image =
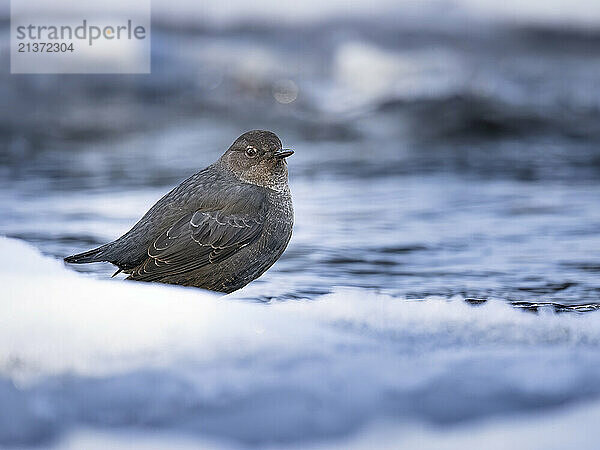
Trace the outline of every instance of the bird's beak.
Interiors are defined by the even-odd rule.
[[[278,159],[282,159],[286,158],[290,156],[295,152],[289,149],[281,149],[283,150],[274,154],[274,157]]]

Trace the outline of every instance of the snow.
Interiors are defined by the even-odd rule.
[[[196,289],[98,279],[76,273],[20,241],[0,237],[0,283],[4,288],[0,307],[0,445],[53,445],[59,448],[121,448],[135,443],[138,448],[185,447],[221,448],[253,445],[295,448],[341,446],[345,448],[394,447],[401,442],[405,448],[504,448],[526,442],[528,448],[594,448],[593,424],[600,420],[600,313],[558,314],[546,310],[536,314],[519,311],[500,300],[473,307],[459,297],[407,300],[370,290],[337,288],[315,300],[256,302],[239,299],[258,287],[251,285],[242,293],[223,297]]]

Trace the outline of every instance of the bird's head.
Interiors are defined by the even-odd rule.
[[[287,149],[283,151],[280,139],[272,132],[260,130],[254,130],[242,134],[220,158],[220,163],[227,169],[231,171],[241,180],[245,182],[277,190],[287,184],[287,166],[285,158],[292,155],[293,151]]]

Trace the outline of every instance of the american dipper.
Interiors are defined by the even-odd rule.
[[[129,275],[126,279],[158,282],[198,287],[215,291],[229,293],[241,288],[261,275],[278,260],[291,238],[293,222],[293,208],[288,182],[288,173],[285,158],[293,154],[292,150],[282,150],[281,140],[273,133],[268,131],[255,130],[242,134],[221,157],[218,161],[187,179],[160,199],[128,232],[116,240],[92,250],[64,258],[67,263],[86,263],[108,261]]]

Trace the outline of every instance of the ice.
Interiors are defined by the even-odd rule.
[[[425,448],[499,448],[523,438],[535,448],[560,448],[560,443],[577,442],[579,448],[595,448],[588,427],[600,417],[600,313],[577,314],[533,313],[519,311],[500,300],[473,307],[459,297],[407,300],[364,289],[334,288],[331,293],[312,300],[254,302],[246,298],[260,286],[252,283],[244,292],[223,297],[195,289],[97,279],[75,273],[20,241],[2,238],[0,337],[0,445],[52,445],[67,448],[119,448],[135,441],[151,449],[172,441],[174,448],[253,445],[282,447],[333,446],[364,448],[380,442],[380,448],[404,442],[407,449],[421,442]],[[566,441],[565,426],[572,430],[574,441]]]

